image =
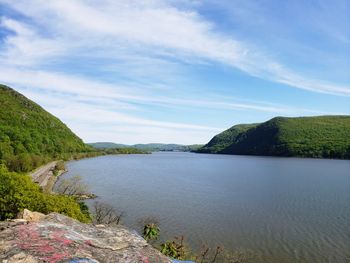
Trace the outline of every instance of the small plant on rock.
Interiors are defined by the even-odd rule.
[[[161,244],[161,250],[160,248],[161,253],[171,258],[182,260],[186,259],[186,248],[184,244],[184,236],[180,236],[182,237],[175,237],[174,240],[170,241],[166,241],[165,243]]]
[[[145,225],[143,231],[143,236],[146,240],[147,242],[158,239],[160,233],[160,229],[157,223],[149,223]]]

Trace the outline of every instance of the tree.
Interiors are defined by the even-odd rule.
[[[93,223],[97,224],[114,225],[118,225],[120,222],[124,214],[123,212],[119,213],[111,206],[107,204],[99,202],[94,202],[92,214],[93,219]]]
[[[57,185],[55,189],[56,192],[61,194],[66,195],[74,196],[87,194],[88,190],[88,186],[82,180],[81,176],[77,175],[67,179],[62,179],[57,182]]]

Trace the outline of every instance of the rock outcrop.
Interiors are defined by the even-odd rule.
[[[27,209],[25,209],[17,215],[17,219],[24,219],[25,221],[36,222],[44,219],[46,216],[45,214],[37,212],[32,212]]]
[[[10,221],[0,222],[0,262],[6,263],[23,262],[21,263],[56,262],[86,263],[107,262],[145,262],[170,263],[170,260],[152,247],[141,237],[137,233],[122,226],[110,227],[101,225],[97,226],[81,223],[68,217],[55,213],[44,216],[37,214],[31,216],[30,211],[24,211],[25,219],[17,219]],[[31,221],[34,216],[35,220]]]

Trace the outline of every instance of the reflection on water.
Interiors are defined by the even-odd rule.
[[[82,175],[93,193],[97,194],[101,200],[126,213],[124,223],[134,228],[138,227],[137,220],[146,216],[155,216],[160,220],[163,237],[167,238],[182,234],[186,236],[189,243],[199,245],[206,243],[216,245],[220,244],[230,249],[240,248],[253,250],[256,254],[255,262],[279,263],[284,262],[349,262],[350,244],[350,161],[260,157],[215,155],[184,153],[155,153],[150,155],[128,155],[106,156],[70,162],[68,166],[69,172],[64,176]]]

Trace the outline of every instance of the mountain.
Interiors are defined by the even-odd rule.
[[[105,149],[122,148],[127,148],[131,147],[131,146],[123,144],[118,144],[111,142],[98,142],[94,143],[89,143],[87,144],[97,149]]]
[[[145,151],[180,151],[186,152],[196,150],[202,146],[203,145],[190,145],[168,144],[155,143],[143,144],[138,144],[132,145],[118,144],[110,142],[98,142],[94,143],[89,143],[89,145],[94,147],[95,148],[99,149],[120,148],[134,148]]]
[[[22,171],[27,171],[45,162],[50,159],[67,155],[74,153],[86,151],[91,149],[63,123],[57,118],[46,111],[38,105],[14,90],[4,85],[0,85],[0,161],[5,163],[11,170]]]
[[[295,118],[277,117],[263,123],[257,124],[250,124],[236,125],[229,129],[217,135],[207,144],[198,150],[198,152],[205,153],[217,153],[228,154],[251,155],[280,156],[292,156],[322,158],[331,158],[350,159],[350,116],[318,116],[316,117],[301,117]]]
[[[232,127],[228,129],[213,137],[208,143],[198,150],[202,152],[215,153],[220,153],[238,139],[240,134],[247,131],[247,130],[256,126],[258,125],[256,124],[240,124]]]

